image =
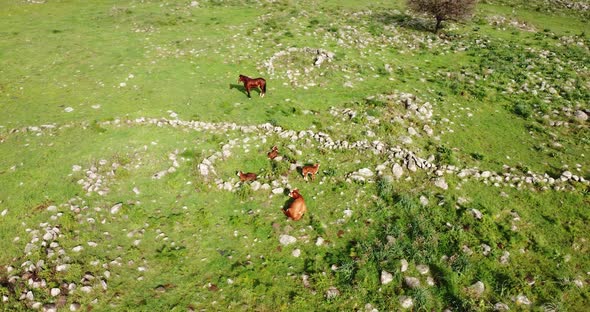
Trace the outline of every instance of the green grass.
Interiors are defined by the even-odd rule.
[[[412,297],[415,311],[490,311],[499,302],[515,310],[583,310],[588,301],[588,183],[570,181],[557,183],[495,182],[481,178],[456,176],[463,169],[520,179],[546,174],[558,180],[564,170],[590,180],[588,122],[575,121],[573,111],[588,110],[590,42],[586,12],[548,6],[544,1],[487,1],[480,3],[473,21],[446,24],[439,37],[423,29],[432,21],[408,15],[403,1],[362,3],[357,1],[199,1],[196,7],[189,2],[129,1],[80,2],[72,0],[39,2],[0,0],[0,214],[0,291],[3,310],[29,310],[51,302],[64,310],[79,302],[81,309],[151,311],[203,310],[314,311],[364,310],[369,305],[381,311],[401,311],[400,296]],[[401,179],[391,179],[392,163],[405,160],[369,149],[335,149],[300,131],[327,134],[323,140],[373,146],[380,143],[427,160],[436,168],[412,172],[405,168]],[[291,200],[277,188],[300,189],[309,210],[300,222],[287,221],[282,211]],[[268,79],[268,96],[247,98],[236,78],[240,74]],[[287,160],[322,164],[314,182],[306,182]],[[322,49],[334,53],[334,58],[315,68],[312,52],[279,53],[293,47]],[[366,167],[375,173],[385,163],[384,175],[363,183],[351,181],[350,174]],[[415,96],[412,102],[432,109],[430,118],[422,119],[401,100],[402,92]],[[237,184],[236,171],[255,172],[266,189],[255,190],[256,184]],[[533,25],[535,32],[489,22],[494,15]],[[274,144],[286,160],[271,162],[265,155]],[[231,126],[256,126],[269,123],[292,133]],[[467,289],[480,280],[486,289],[478,298]],[[403,280],[407,277],[419,277],[422,286],[411,290]],[[57,226],[61,236],[42,242],[47,230]],[[298,242],[284,246],[278,241],[282,234],[293,236]],[[525,295],[533,304],[527,307],[514,302],[517,295]],[[204,177],[200,168],[209,161],[216,172]],[[393,282],[381,285],[381,271],[392,273]],[[434,185],[439,174],[448,182],[446,191]],[[97,190],[83,189],[84,183],[102,181]],[[416,266],[427,265],[430,272],[421,276]],[[61,296],[52,297],[50,288],[61,288]],[[18,299],[31,290],[35,300]],[[408,271],[400,272],[401,260],[408,261]],[[275,72],[266,67],[274,54]],[[233,193],[219,187],[225,182],[234,188]],[[336,288],[340,294],[329,298],[327,292]],[[45,265],[28,272],[41,259]],[[76,284],[76,291],[65,291],[70,283]],[[31,282],[14,278],[31,275]],[[33,281],[47,285],[35,288]]]

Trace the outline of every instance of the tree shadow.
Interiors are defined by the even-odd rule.
[[[414,30],[426,32],[433,33],[434,25],[433,21],[430,21],[423,18],[411,16],[403,13],[384,12],[380,12],[373,15],[374,20],[386,25],[393,25]]]

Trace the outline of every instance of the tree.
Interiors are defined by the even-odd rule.
[[[410,10],[416,13],[423,13],[434,17],[436,21],[434,32],[437,33],[441,27],[441,23],[446,20],[457,21],[468,19],[472,16],[475,8],[476,0],[407,0],[407,4]]]

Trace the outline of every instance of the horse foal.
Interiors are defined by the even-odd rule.
[[[242,171],[238,171],[237,174],[241,182],[250,181],[254,181],[257,179],[257,175],[254,173],[243,173]]]
[[[278,155],[278,148],[276,145],[272,147],[271,151],[267,153],[268,158],[271,160],[275,159]]]
[[[305,180],[307,181],[307,176],[311,174],[311,179],[313,182],[316,173],[318,172],[320,164],[318,163],[316,163],[316,164],[308,166],[303,166],[302,169],[302,174]]]

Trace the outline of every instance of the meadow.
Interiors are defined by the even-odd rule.
[[[218,0],[186,1],[130,0],[119,1],[37,0],[0,0],[0,254],[0,310],[7,311],[524,311],[584,311],[590,303],[590,128],[590,3],[580,0],[479,1],[471,21],[446,23],[437,35],[430,31],[434,21],[407,11],[404,1]],[[288,190],[299,189],[309,209],[301,221],[288,220],[282,211],[289,203]],[[237,81],[239,74],[266,78],[268,91],[263,99],[255,89],[250,100]],[[299,167],[320,162],[321,166],[314,181],[304,181]],[[256,182],[239,182],[236,171],[258,173]],[[281,157],[270,161],[266,155],[275,144]]]

